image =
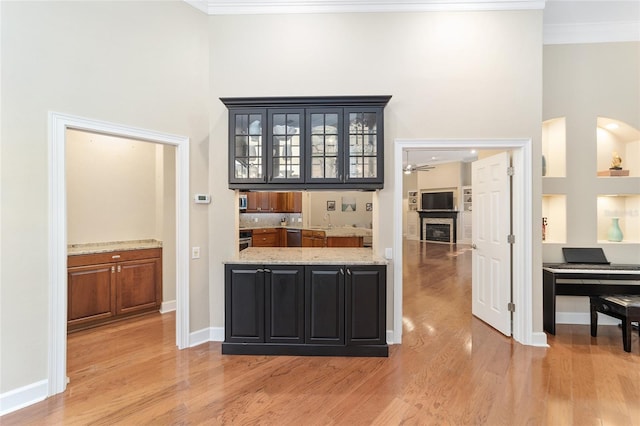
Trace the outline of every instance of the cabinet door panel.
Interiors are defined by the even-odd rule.
[[[346,337],[348,345],[386,344],[386,332],[385,328],[386,318],[386,266],[348,266],[347,271],[346,284],[347,316],[347,322]]]
[[[344,148],[342,125],[342,109],[338,108],[331,109],[311,109],[307,111],[307,147],[306,182],[340,182],[343,178],[343,163],[342,159]]]
[[[266,111],[262,109],[242,109],[230,111],[229,141],[231,145],[229,151],[229,182],[242,183],[264,183],[266,175],[266,164],[265,135]]]
[[[304,266],[276,266],[265,267],[265,279],[266,301],[266,341],[274,343],[304,343]]]
[[[67,317],[69,326],[77,325],[86,322],[112,317],[115,313],[115,263],[89,266],[68,268],[68,308]]]
[[[275,183],[302,183],[304,177],[302,170],[304,148],[302,144],[302,139],[304,131],[304,109],[269,109],[269,139],[270,143],[269,162],[269,171],[268,182]]]
[[[383,182],[383,176],[383,138],[383,108],[345,108],[345,138],[348,142],[348,147],[345,151],[345,180],[352,182]]]
[[[260,343],[265,341],[264,306],[265,302],[264,281],[264,273],[254,265],[226,265],[225,270],[225,341],[237,343]]]
[[[344,268],[332,266],[310,266],[305,268],[305,342],[309,344],[344,344],[345,340],[344,319]]]
[[[119,263],[117,272],[118,276],[117,281],[118,292],[117,307],[117,313],[121,314],[147,310],[156,308],[159,303],[159,293],[158,284],[161,272],[160,259],[147,259],[136,261]]]

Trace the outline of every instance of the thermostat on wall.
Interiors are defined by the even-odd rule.
[[[210,195],[208,194],[195,194],[194,197],[194,202],[200,204],[209,204],[211,201]]]

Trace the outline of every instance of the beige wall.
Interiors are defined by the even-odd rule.
[[[49,268],[48,242],[48,170],[47,113],[54,111],[191,137],[191,188],[207,191],[208,147],[208,62],[206,16],[183,2],[4,2],[0,3],[1,12],[0,33],[1,38],[2,88],[1,229],[2,239],[0,313],[0,393],[47,379]],[[209,326],[208,287],[208,266],[205,258],[190,264],[191,330],[199,330]],[[208,226],[206,210],[191,206],[191,244],[202,246],[204,255],[208,249]]]
[[[368,228],[372,222],[372,211],[366,211],[366,203],[372,203],[372,192],[352,191],[333,192],[332,191],[309,192],[309,208],[308,213],[310,226],[327,226],[329,218],[325,218],[325,214],[329,213],[332,226],[354,226]],[[356,201],[356,211],[342,211],[341,204],[343,197],[349,197]],[[335,211],[327,211],[327,201],[331,200],[335,201]]]
[[[395,138],[531,138],[533,158],[540,159],[542,84],[542,11],[519,12],[351,14],[218,16],[210,19],[212,71],[211,94],[212,140],[220,141],[221,148],[211,152],[210,184],[227,207],[216,216],[219,227],[212,229],[210,242],[228,240],[233,237],[233,196],[225,193],[227,177],[227,147],[222,145],[227,138],[227,111],[217,97],[226,96],[335,95],[384,94],[393,95],[385,111],[385,188],[378,193],[373,225],[377,232],[375,250],[380,254],[393,245],[393,222],[402,218],[393,218],[393,191],[403,191],[402,182],[393,182],[393,147]],[[223,265],[212,263],[211,276],[212,326],[223,325]],[[536,161],[534,166],[532,208],[533,217],[540,217],[540,162]],[[535,329],[541,332],[541,284],[539,274],[533,276]],[[534,270],[541,264],[540,231],[536,222],[531,243]],[[388,270],[388,308],[387,329],[392,329],[393,307],[393,261]],[[232,254],[232,247],[216,247],[219,256]]]
[[[540,131],[542,95],[542,11],[494,12],[216,16],[210,18],[183,2],[46,2],[0,2],[2,82],[2,213],[2,240],[0,316],[0,393],[34,383],[47,378],[48,318],[47,111],[56,111],[191,137],[190,192],[212,193],[212,204],[190,206],[190,246],[200,246],[202,259],[190,262],[190,325],[192,331],[223,326],[223,260],[236,253],[237,206],[234,192],[227,189],[227,113],[218,96],[336,95],[393,94],[385,115],[385,189],[377,193],[373,222],[378,231],[377,252],[393,246],[393,209],[394,191],[402,191],[402,182],[393,182],[393,148],[395,138],[532,138],[534,158],[540,158]],[[388,271],[388,330],[393,326],[393,261]],[[540,237],[531,242],[534,269],[541,262]],[[536,273],[534,279],[534,311],[540,311],[540,279]],[[540,200],[539,167],[534,167],[534,200]],[[540,202],[533,203],[533,217],[540,217]],[[542,330],[540,316],[536,315],[535,329]]]
[[[162,209],[158,209],[158,204],[162,205],[163,186],[162,163],[157,167],[156,151],[163,152],[162,147],[155,144],[115,137],[72,130],[67,130],[66,142],[67,238],[69,244],[150,239],[162,240],[162,233],[158,226],[162,224]]]

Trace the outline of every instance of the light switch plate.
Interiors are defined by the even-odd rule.
[[[200,247],[192,247],[192,259],[199,259],[200,257]]]

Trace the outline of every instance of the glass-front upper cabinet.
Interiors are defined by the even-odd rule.
[[[378,155],[383,149],[381,143],[383,139],[382,126],[382,108],[373,108],[371,109],[345,109],[345,116],[348,121],[347,130],[347,138],[349,142],[348,150],[345,161],[348,172],[346,178],[351,181],[372,182],[382,182],[383,176],[383,158]]]
[[[383,188],[384,176],[383,109],[391,96],[345,96],[341,97],[284,97],[262,98],[220,98],[229,110],[229,188],[248,190],[333,189],[339,185],[341,189],[356,189],[373,190]]]
[[[266,110],[237,110],[230,113],[230,137],[232,148],[234,155],[230,155],[229,174],[229,178],[230,182],[246,182],[265,183],[265,152],[264,148],[265,134],[265,124]]]
[[[308,156],[306,181],[310,182],[317,181],[338,183],[342,181],[343,175],[342,153],[344,142],[344,137],[342,129],[342,109],[309,109],[307,112],[307,119],[309,124],[307,131],[310,151]]]
[[[304,176],[302,172],[303,151],[302,136],[304,114],[304,110],[286,110],[269,110],[269,128],[270,130],[269,139],[270,150],[268,182],[295,183],[304,181]]]

